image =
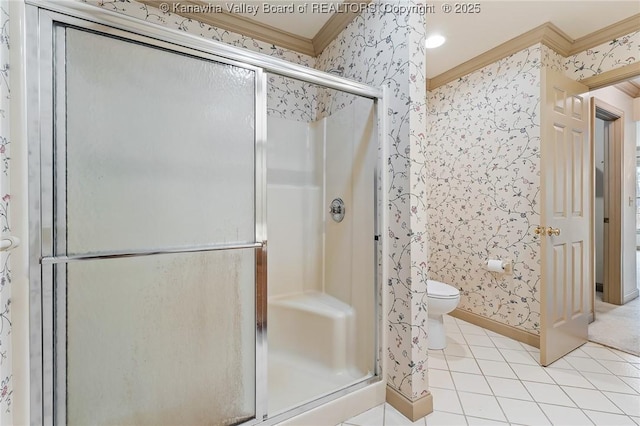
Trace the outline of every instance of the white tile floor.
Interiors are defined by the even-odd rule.
[[[445,326],[449,345],[444,350],[430,351],[429,366],[429,381],[434,400],[434,412],[425,418],[413,423],[388,404],[383,404],[344,422],[341,426],[468,425],[499,425],[503,424],[526,425],[640,425],[640,358],[593,343],[588,343],[546,368],[538,366],[539,353],[537,349],[446,315]]]

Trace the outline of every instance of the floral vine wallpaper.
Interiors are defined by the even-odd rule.
[[[536,333],[540,319],[538,242],[530,231],[539,223],[538,199],[539,165],[539,106],[541,47],[538,44],[428,93],[427,154],[430,166],[426,172],[428,190],[427,203],[430,248],[429,263],[429,278],[452,284],[461,290],[460,308],[527,331]],[[485,266],[487,259],[510,259],[513,263],[513,275],[498,275],[487,271]]]
[[[428,318],[427,301],[427,280],[428,276],[427,265],[428,250],[427,241],[427,212],[426,207],[427,185],[426,178],[427,162],[426,115],[427,111],[426,82],[426,54],[425,50],[426,34],[426,19],[424,15],[414,13],[409,16],[410,29],[409,40],[409,111],[410,205],[411,231],[409,235],[411,242],[411,315],[410,319],[412,352],[409,365],[412,369],[413,397],[420,397],[428,391],[427,366],[427,341],[428,337],[427,322]]]
[[[267,79],[268,83],[267,88],[267,112],[269,116],[273,116],[285,119],[308,123],[318,120],[318,112],[317,108],[319,92],[319,87],[286,77],[270,74],[268,74]]]
[[[0,203],[0,234],[4,237],[9,235],[11,231],[9,212],[11,195],[9,183],[10,161],[10,89],[9,84],[10,78],[9,51],[10,47],[9,32],[9,7],[8,0],[1,0],[0,5],[0,142],[0,159],[1,163],[0,180],[0,192],[2,196]],[[12,413],[13,385],[11,339],[12,324],[11,315],[11,272],[10,253],[1,251],[0,256],[0,424],[13,424]]]
[[[543,44],[541,46],[541,53],[542,57],[541,59],[542,65],[550,69],[559,73],[564,74],[565,72],[565,66],[566,58],[561,55],[554,50]]]
[[[246,36],[221,29],[190,19],[174,14],[161,12],[160,10],[132,0],[78,0],[84,3],[127,15],[146,21],[202,37],[209,40],[219,41],[234,46],[244,48],[298,64],[313,67],[315,61],[313,57],[278,47],[274,45],[256,40]]]
[[[544,66],[578,80],[640,61],[640,32],[635,32],[567,58],[544,45],[537,44],[427,93],[427,142],[429,163],[427,206],[430,249],[429,254],[429,277],[450,283],[461,289],[461,309],[534,334],[539,334],[540,308],[540,246],[531,231],[539,223],[540,95],[541,70]],[[514,269],[513,275],[495,275],[486,270],[485,261],[491,258],[511,259]]]
[[[565,68],[567,76],[575,80],[579,80],[597,75],[601,73],[640,61],[640,31],[636,31],[608,42],[574,55],[566,59]]]

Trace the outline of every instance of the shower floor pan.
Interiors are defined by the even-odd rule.
[[[312,292],[269,300],[268,336],[269,342],[269,366],[268,370],[269,390],[268,412],[273,415],[357,382],[367,375],[358,369],[354,360],[356,338],[355,333],[355,313],[352,307],[329,295],[322,293]]]

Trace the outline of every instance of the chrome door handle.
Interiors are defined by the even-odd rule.
[[[547,235],[550,236],[559,236],[560,234],[560,229],[558,228],[547,227]]]

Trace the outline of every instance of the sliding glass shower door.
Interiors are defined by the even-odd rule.
[[[41,139],[42,258],[43,294],[52,307],[43,306],[43,315],[53,316],[53,415],[57,424],[136,425],[161,425],[236,424],[256,416],[256,261],[261,256],[256,231],[256,101],[258,70],[133,41],[61,25],[53,27],[52,71],[53,135]]]
[[[90,13],[91,8],[73,1],[64,7],[55,3],[25,7],[26,126],[28,142],[30,377],[30,422],[44,425],[253,425],[278,422],[360,389],[378,395],[380,383],[380,243],[377,221],[381,162],[376,154],[381,90],[251,52],[110,13]],[[342,220],[335,221],[327,209],[339,198],[346,204]],[[267,230],[274,236],[267,263]],[[297,92],[299,86],[314,85],[310,92]],[[324,333],[321,340],[305,323]],[[286,116],[304,112],[302,121]],[[271,321],[267,351],[267,320]],[[300,344],[300,335],[313,344]],[[287,285],[301,290],[289,293]]]

